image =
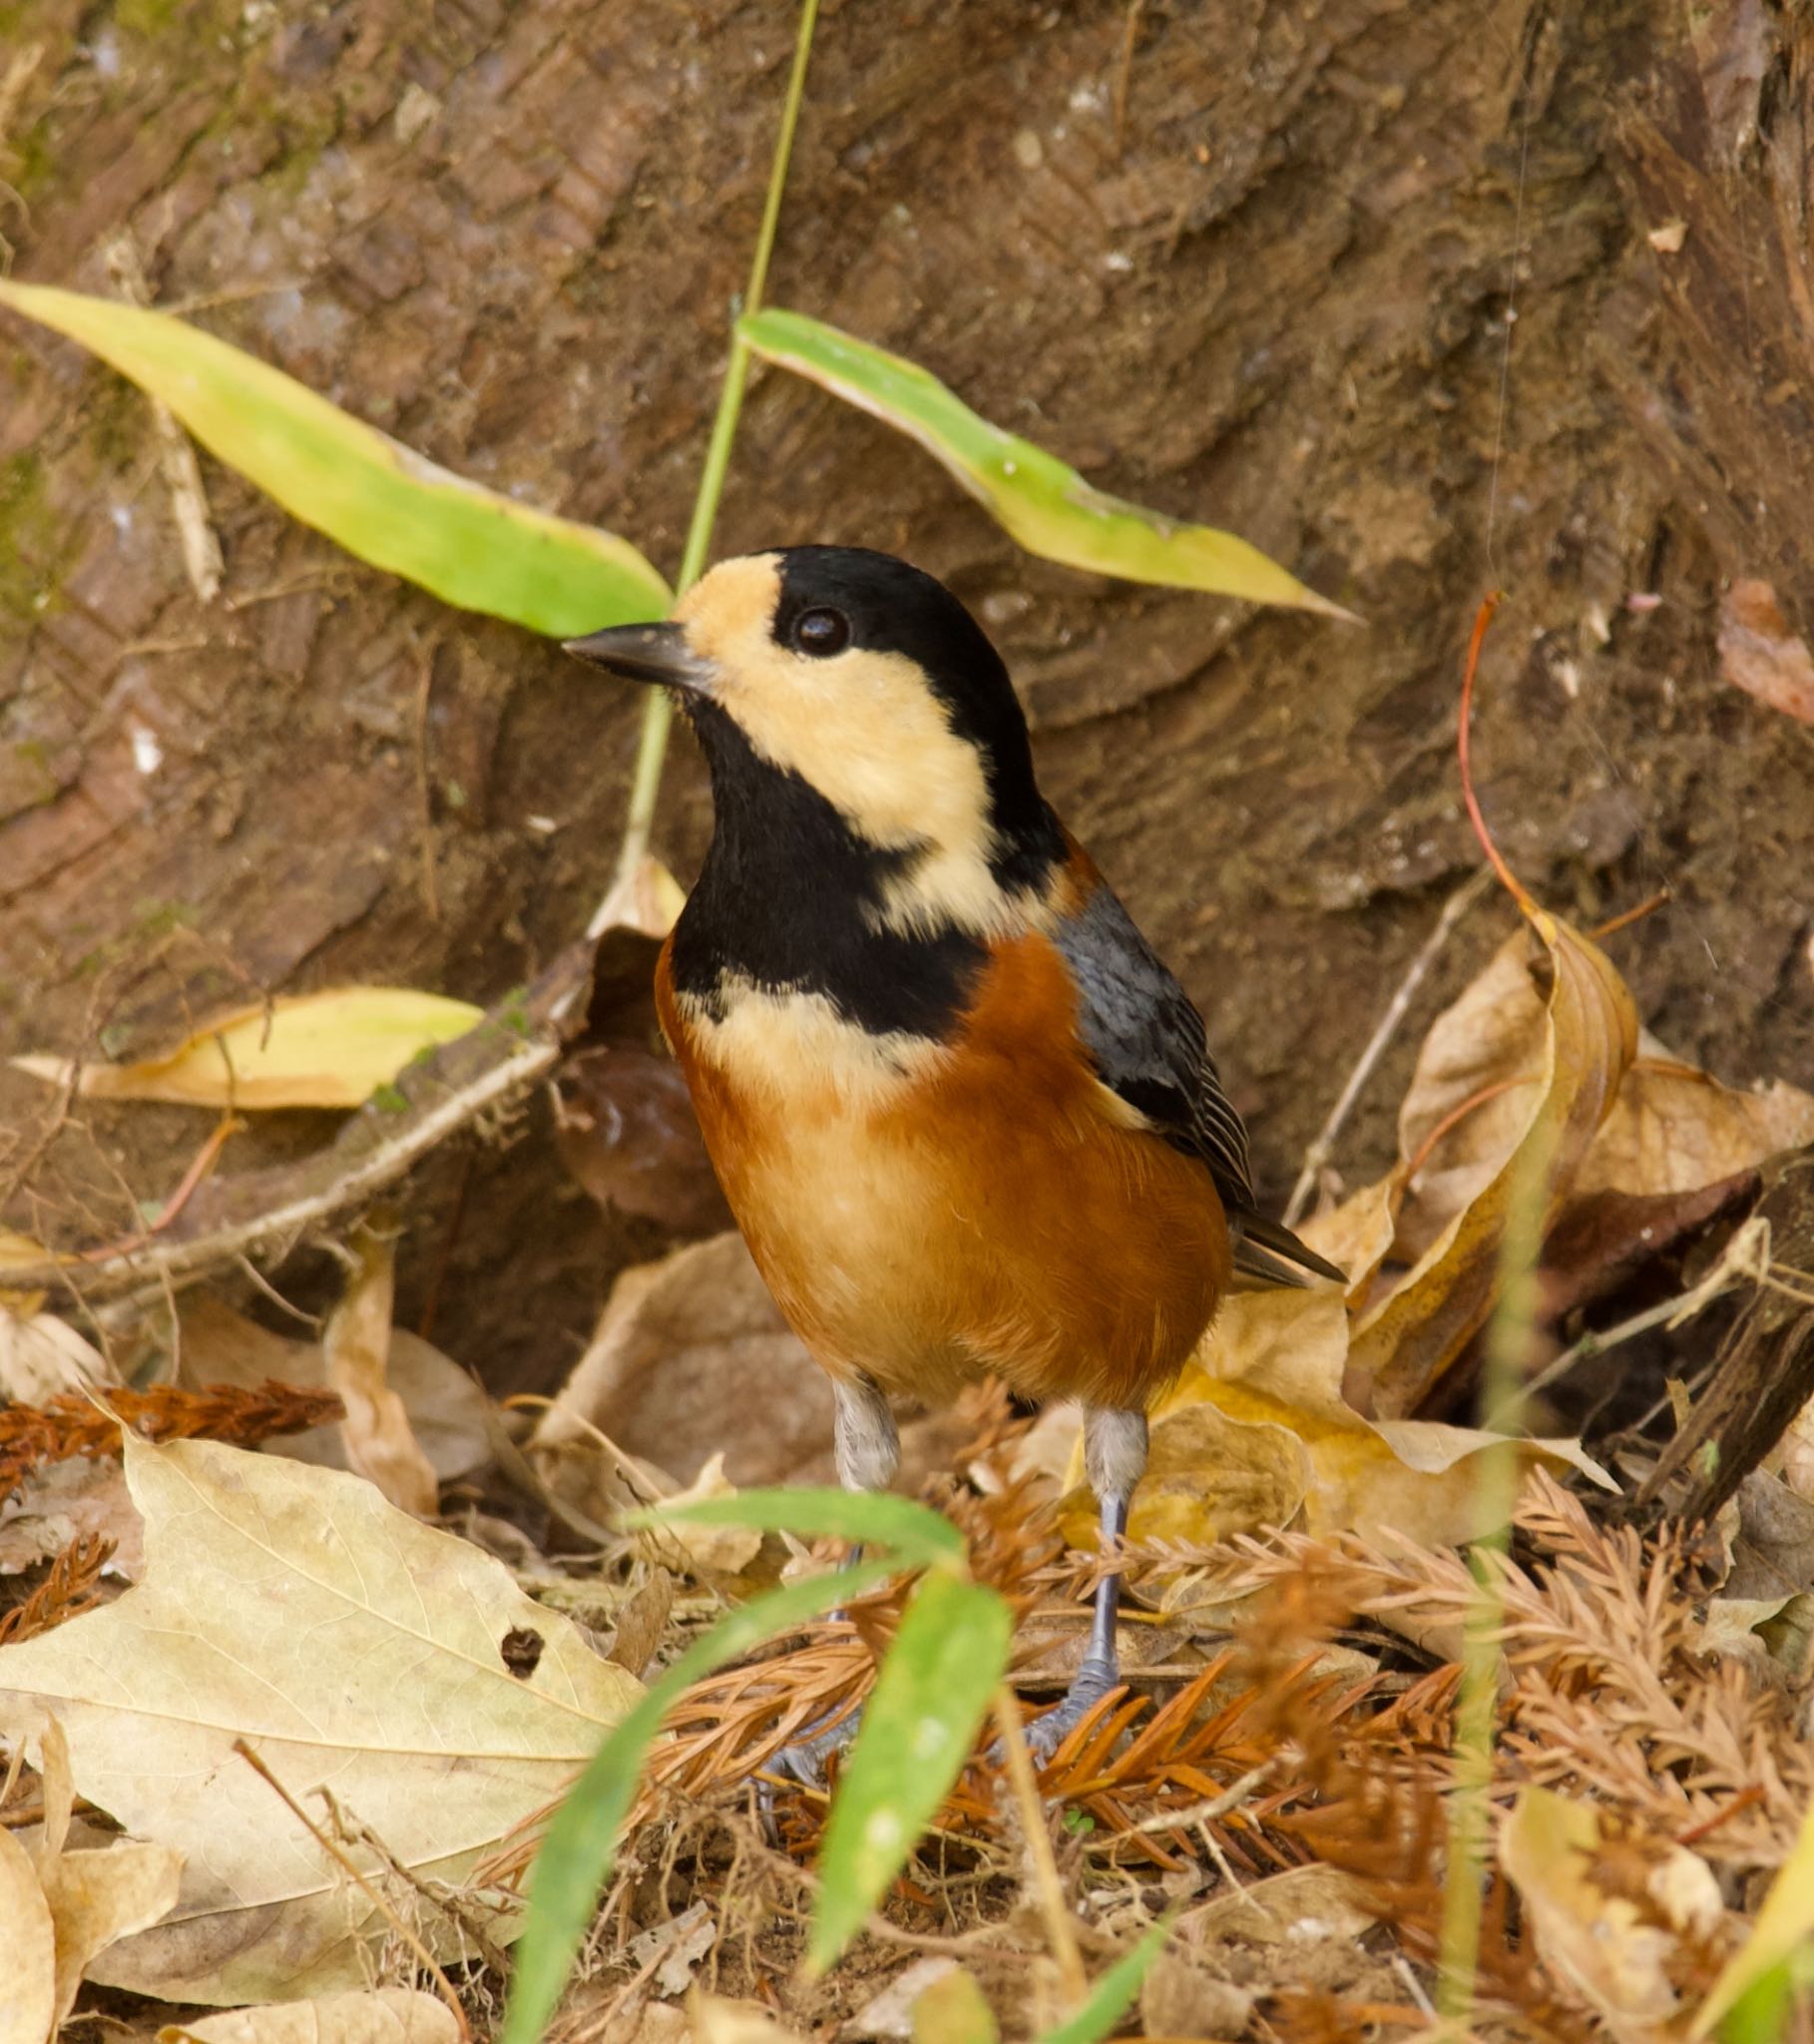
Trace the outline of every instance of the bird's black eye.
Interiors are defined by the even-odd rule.
[[[790,636],[797,651],[818,658],[832,657],[842,651],[850,644],[851,630],[848,619],[840,611],[827,607],[815,607],[803,611],[794,622]]]

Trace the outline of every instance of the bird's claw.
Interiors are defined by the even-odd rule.
[[[810,1793],[824,1794],[828,1786],[827,1764],[834,1755],[840,1754],[852,1743],[860,1726],[861,1711],[856,1709],[834,1723],[813,1731],[773,1754],[756,1782],[758,1810],[771,1845],[779,1840],[775,1809],[776,1794],[784,1791],[783,1784],[791,1783]]]
[[[1062,1701],[1049,1712],[1025,1725],[1023,1734],[1036,1767],[1046,1767],[1069,1736],[1102,1701],[1122,1684],[1120,1671],[1113,1661],[1093,1657],[1083,1663]],[[991,1748],[990,1759],[994,1765],[1002,1765],[1005,1757],[1000,1741]]]

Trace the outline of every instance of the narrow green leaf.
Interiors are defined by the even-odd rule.
[[[168,407],[196,438],[303,522],[325,533],[361,560],[415,582],[454,606],[515,621],[556,638],[665,616],[672,599],[667,583],[635,547],[609,533],[530,508],[445,470],[348,414],[282,372],[199,328],[157,311],[59,289],[0,280],[0,302],[81,343]]]
[[[1794,1846],[1777,1873],[1738,1951],[1727,1961],[1695,2015],[1687,2033],[1690,2039],[1703,2039],[1767,1978],[1814,1942],[1814,1805],[1809,1805]],[[1767,2004],[1773,1989],[1760,1991],[1759,2004]]]
[[[833,1537],[889,1549],[897,1566],[926,1567],[962,1565],[966,1552],[962,1535],[943,1515],[904,1498],[886,1493],[851,1493],[836,1488],[758,1488],[731,1495],[621,1515],[620,1524],[633,1526],[684,1523],[743,1526],[815,1537]]]
[[[498,2044],[539,2044],[561,1996],[615,1860],[619,1830],[634,1799],[644,1760],[664,1718],[688,1686],[772,1636],[805,1622],[886,1578],[899,1565],[892,1560],[878,1560],[780,1587],[730,1611],[668,1669],[605,1741],[556,1813],[531,1872],[529,1907],[514,1959],[508,2005]]]
[[[839,1778],[820,1856],[821,1892],[806,1959],[809,1971],[821,1972],[833,1962],[890,1884],[960,1772],[1007,1663],[1013,1628],[1013,1611],[998,1592],[952,1575],[937,1573],[926,1578],[907,1609],[865,1710],[863,1724]]]
[[[984,419],[921,366],[802,314],[770,307],[741,318],[736,330],[753,353],[812,380],[912,437],[936,458],[1029,552],[1079,568],[1134,581],[1201,590],[1305,609],[1353,621],[1353,615],[1308,588],[1252,545],[1218,529],[1180,521],[1096,489],[1056,456]]]
[[[1108,2036],[1137,1991],[1148,1969],[1162,1948],[1172,1925],[1168,1916],[1157,1923],[1101,1977],[1085,2004],[1071,2018],[1045,2034],[1039,2044],[1097,2044]]]

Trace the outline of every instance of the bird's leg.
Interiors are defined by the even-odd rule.
[[[886,1490],[898,1467],[900,1453],[897,1427],[886,1397],[872,1379],[861,1375],[834,1381],[835,1416],[834,1435],[836,1465],[842,1487],[857,1492]],[[862,1714],[852,1711],[827,1731],[811,1732],[773,1757],[771,1770],[815,1788],[824,1787],[826,1761],[854,1739]],[[846,1558],[843,1567],[853,1567],[863,1551],[859,1543]]]
[[[1093,1406],[1085,1410],[1085,1470],[1099,1505],[1103,1549],[1107,1553],[1125,1534],[1133,1492],[1146,1464],[1147,1424],[1144,1412]],[[1027,1727],[1028,1741],[1036,1759],[1044,1763],[1100,1700],[1121,1682],[1115,1634],[1122,1582],[1119,1573],[1109,1573],[1098,1583],[1090,1640],[1083,1663],[1059,1706]]]

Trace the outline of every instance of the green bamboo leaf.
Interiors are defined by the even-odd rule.
[[[619,1830],[631,1807],[647,1753],[665,1717],[688,1687],[766,1639],[803,1623],[887,1578],[899,1564],[878,1560],[782,1586],[730,1611],[674,1663],[609,1736],[557,1811],[532,1868],[528,1911],[514,1957],[508,2005],[497,2044],[540,2044],[557,2006],[615,1860]]]
[[[758,1488],[736,1494],[623,1514],[618,1522],[628,1527],[680,1523],[743,1526],[769,1531],[782,1530],[809,1537],[834,1537],[890,1550],[897,1567],[962,1567],[966,1551],[962,1536],[944,1515],[901,1497],[885,1493],[852,1493],[834,1488]]]
[[[531,508],[449,472],[360,421],[277,369],[169,314],[60,289],[0,280],[0,303],[81,343],[168,407],[198,440],[303,522],[323,532],[361,560],[410,580],[460,608],[502,617],[559,639],[612,625],[662,618],[673,600],[667,583],[635,547],[609,533]]]
[[[800,313],[770,307],[739,319],[737,334],[753,353],[818,383],[913,438],[936,458],[1029,552],[1079,568],[1134,581],[1201,590],[1315,611],[1354,622],[1353,614],[1312,591],[1250,544],[1215,528],[1180,521],[1095,489],[1058,457],[984,419],[921,366]]]
[[[806,1961],[809,1972],[821,1972],[833,1962],[895,1877],[963,1766],[1008,1660],[1014,1614],[998,1592],[949,1573],[929,1575],[909,1605],[865,1710],[863,1724],[839,1777],[820,1855],[821,1890]]]
[[[1157,1923],[1101,1977],[1085,2003],[1071,2018],[1045,2034],[1038,2044],[1102,2044],[1137,1991],[1148,1969],[1162,1948],[1172,1924],[1168,1916]]]

